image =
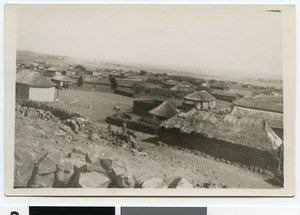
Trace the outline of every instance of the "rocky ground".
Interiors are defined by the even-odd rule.
[[[82,117],[62,120],[55,116],[51,112],[32,108],[26,108],[19,105],[16,109],[15,168],[14,187],[37,187],[41,188],[48,187],[73,187],[98,188],[102,187],[129,188],[235,188],[277,188],[266,181],[271,175],[254,172],[235,164],[224,162],[203,154],[194,154],[187,150],[180,150],[158,142],[155,136],[127,130],[101,123],[91,123]]]

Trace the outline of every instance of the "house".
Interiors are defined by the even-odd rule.
[[[214,90],[221,90],[226,91],[224,90],[229,90],[229,87],[223,84],[219,83],[214,83],[210,85],[210,88]]]
[[[254,99],[260,99],[273,102],[278,103],[283,103],[283,96],[281,95],[273,95],[265,94],[261,94],[256,96],[255,95]]]
[[[176,94],[180,96],[188,94],[192,92],[193,92],[193,88],[188,85],[177,85],[169,89],[172,91],[178,93]]]
[[[177,109],[171,104],[167,101],[164,102],[158,106],[149,111],[149,115],[150,113],[153,117],[153,119],[164,120],[170,118],[178,113]]]
[[[236,93],[235,93],[228,91],[218,90],[214,90],[212,93],[213,96],[217,99],[225,101],[232,102],[240,98],[240,96]]]
[[[240,97],[245,97],[247,98],[253,96],[253,91],[240,89],[234,89],[231,88],[230,87],[229,92],[238,94]]]
[[[255,99],[243,98],[239,100],[234,102],[234,107],[232,111],[232,114],[237,116],[239,117],[246,116],[259,119],[265,120],[270,126],[270,127],[283,129],[283,104],[259,99]]]
[[[188,95],[184,97],[183,105],[183,109],[186,109],[195,108],[199,110],[209,110],[215,108],[216,104],[216,98],[211,95],[205,91],[204,90],[202,91],[197,91]]]
[[[201,111],[194,109],[184,114],[178,114],[163,122],[160,127],[159,134],[160,138],[166,143],[183,147],[193,150],[198,150],[216,157],[253,166],[259,166],[266,169],[276,170],[278,166],[279,161],[274,155],[283,143],[277,135],[264,120],[247,116],[243,117],[237,117],[236,115],[228,114],[223,114],[207,111]]]
[[[53,101],[57,98],[57,94],[58,92],[56,88],[56,84],[50,80],[51,79],[44,76],[43,76],[37,72],[35,72],[21,71],[16,74],[16,98],[19,99],[27,99],[37,101]]]
[[[66,76],[61,76],[61,75],[59,76],[55,76],[51,78],[52,81],[57,84],[57,86],[63,87],[64,88],[68,88],[69,84],[73,84],[74,82],[75,81],[70,78]]]
[[[57,67],[51,67],[49,68],[45,71],[44,71],[43,75],[48,77],[52,77],[56,76],[61,75],[61,73],[58,69]]]

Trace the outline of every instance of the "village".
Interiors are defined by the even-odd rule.
[[[15,187],[85,187],[150,188],[276,188],[283,187],[283,96],[282,81],[257,79],[254,83],[209,78],[170,74],[166,72],[157,72],[120,65],[113,65],[102,66],[96,62],[76,62],[69,57],[33,54],[24,52],[17,55],[16,72],[16,163],[26,163],[25,167],[20,165],[15,168]],[[34,132],[28,132],[28,125]]]

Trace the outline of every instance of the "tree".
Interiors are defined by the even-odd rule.
[[[84,72],[86,71],[86,67],[85,67],[81,65],[77,65],[73,68],[78,69],[79,69]]]

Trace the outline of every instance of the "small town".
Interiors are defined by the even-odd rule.
[[[16,74],[15,157],[15,188],[175,188],[283,188],[283,93],[282,80],[272,80],[259,78],[240,81],[202,76],[179,75],[171,71],[140,68],[119,63],[81,60],[66,56],[46,55],[28,51],[17,51]]]

